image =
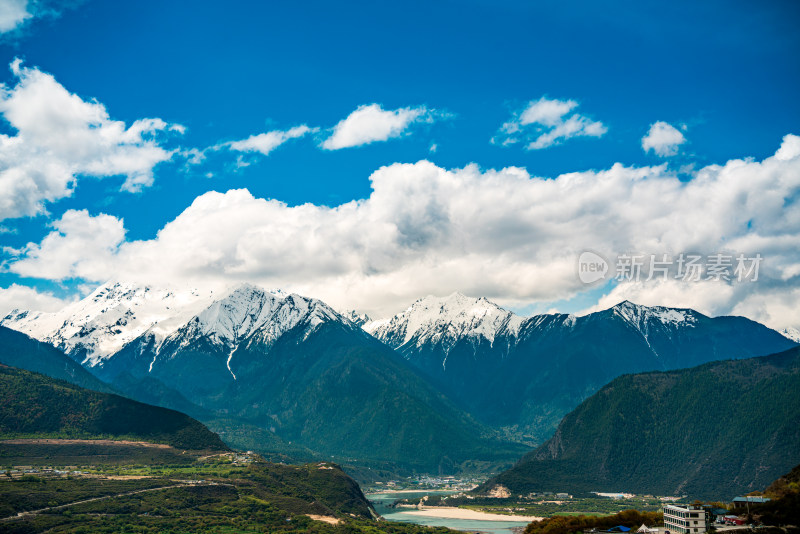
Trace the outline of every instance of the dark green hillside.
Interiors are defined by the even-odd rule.
[[[216,429],[229,444],[270,455],[278,453],[306,460],[310,451],[342,464],[365,463],[406,471],[455,472],[463,462],[474,460],[509,466],[527,449],[523,446],[490,439],[491,431],[466,414],[403,362],[399,354],[358,329],[335,320],[314,326],[302,323],[275,340],[257,334],[239,344],[234,353],[201,337],[188,344],[176,340],[161,347],[156,358],[151,341],[144,337],[128,346],[112,358],[101,371],[121,390],[135,394],[135,380],[156,380],[214,415],[203,420]],[[127,385],[117,385],[124,376]]]
[[[0,532],[25,534],[51,532],[82,534],[130,532],[223,533],[265,532],[339,534],[428,534],[453,532],[446,529],[380,521],[358,486],[336,464],[320,463],[298,466],[270,464],[256,456],[230,453],[201,458],[190,465],[127,466],[98,467],[92,475],[0,477]],[[147,472],[145,477],[124,477]]]
[[[303,444],[313,450],[336,457],[337,461],[347,459],[392,461],[399,465],[423,470],[453,472],[457,465],[468,460],[508,460],[522,447],[486,439],[488,430],[460,411],[446,398],[404,365],[393,351],[366,336],[352,333],[335,324],[326,324],[304,339],[298,334],[288,333],[267,351],[257,342],[234,355],[232,367],[238,376],[246,377],[231,386],[220,399],[236,399],[239,417],[274,427],[284,440]]]
[[[109,386],[95,377],[80,365],[51,345],[35,340],[24,334],[0,325],[0,364],[6,365],[39,373],[69,382],[85,388],[99,391],[110,392],[113,390]]]
[[[185,465],[194,462],[198,456],[208,451],[189,451],[162,444],[158,444],[142,441],[122,441],[106,439],[75,439],[29,438],[27,439],[0,439],[0,466],[40,466],[67,465],[71,466],[102,465],[110,466],[135,464],[176,465]]]
[[[779,354],[743,360],[716,362],[685,370],[627,375],[615,379],[565,417],[553,438],[523,458],[515,467],[487,482],[477,491],[485,491],[498,484],[508,487],[515,494],[526,494],[533,491],[626,491],[664,495],[684,495],[704,499],[725,499],[763,487],[800,461],[800,347]]]
[[[121,438],[150,441],[168,444],[178,448],[197,450],[203,449],[228,450],[219,437],[197,421],[179,412],[145,404],[115,395],[87,390],[60,380],[53,379],[40,374],[0,365],[0,433],[5,438],[22,437],[87,438]]]

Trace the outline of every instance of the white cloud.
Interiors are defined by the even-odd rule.
[[[15,309],[51,312],[60,310],[72,301],[58,298],[49,292],[40,292],[30,287],[17,284],[12,284],[6,288],[0,288],[0,319],[4,316]]]
[[[645,152],[652,150],[658,155],[662,157],[673,156],[677,154],[679,146],[687,141],[684,136],[678,129],[667,123],[662,121],[652,123],[648,132],[642,139],[642,147]]]
[[[61,218],[50,225],[55,229],[45,237],[40,244],[30,243],[20,251],[5,250],[21,258],[11,263],[10,271],[29,277],[56,280],[79,278],[94,280],[104,279],[109,271],[114,269],[117,260],[116,253],[125,236],[125,231],[123,221],[112,216],[103,214],[92,216],[85,210],[67,210]]]
[[[315,128],[311,128],[305,125],[301,125],[284,131],[279,130],[271,131],[251,136],[247,139],[226,143],[221,146],[226,146],[235,151],[242,152],[258,152],[264,155],[268,155],[273,150],[290,139],[299,138],[307,134],[318,130]]]
[[[564,140],[579,136],[600,137],[607,132],[607,127],[598,121],[594,121],[577,113],[571,113],[579,104],[571,99],[565,101],[543,97],[538,100],[530,102],[522,111],[515,113],[511,120],[502,125],[498,133],[491,139],[492,143],[506,146],[523,141],[527,143],[525,148],[529,150],[536,150],[546,148],[558,144]]]
[[[780,148],[775,154],[775,158],[782,161],[787,161],[796,158],[800,155],[800,136],[790,135],[784,137],[783,141]]]
[[[65,10],[77,8],[85,0],[0,0],[0,39],[18,37],[26,25],[35,19],[48,17],[52,19],[60,16]]]
[[[4,33],[12,31],[16,29],[20,26],[33,15],[28,11],[28,0],[2,0],[0,3],[0,33]]]
[[[46,204],[71,195],[78,177],[82,175],[95,177],[124,176],[123,190],[136,191],[152,183],[154,165],[170,159],[173,153],[160,146],[154,136],[170,126],[160,119],[142,119],[135,121],[127,128],[124,122],[111,120],[104,106],[96,101],[86,101],[68,91],[51,75],[34,68],[24,68],[18,59],[10,65],[18,83],[14,87],[0,86],[0,113],[17,135],[0,135],[0,219],[44,213]]]
[[[576,101],[570,100],[566,101],[554,100],[549,100],[543,97],[537,101],[530,102],[528,106],[521,114],[518,121],[520,125],[539,124],[554,127],[563,122],[563,117],[578,105]]]
[[[689,305],[710,314],[743,313],[776,327],[800,325],[800,309],[795,304],[800,290],[800,137],[786,136],[777,155],[759,162],[746,158],[701,168],[687,183],[664,166],[637,168],[616,164],[607,170],[572,173],[550,178],[531,177],[524,169],[481,170],[475,165],[448,171],[427,161],[383,167],[371,174],[372,192],[368,198],[334,207],[310,204],[290,206],[276,200],[255,198],[246,190],[206,193],[159,231],[156,239],[124,242],[122,222],[110,216],[75,212],[39,245],[31,245],[7,268],[21,275],[57,279],[74,275],[95,281],[117,278],[157,283],[183,280],[202,285],[221,285],[244,280],[318,297],[344,309],[356,308],[379,315],[396,311],[422,295],[457,291],[490,297],[509,307],[565,299],[585,290],[576,273],[577,257],[587,248],[609,257],[627,251],[655,254],[738,252],[763,255],[759,282],[728,284],[714,282],[621,284],[600,302],[605,305],[628,297],[647,304]]]
[[[328,150],[335,150],[343,148],[358,146],[399,137],[415,122],[432,122],[437,114],[423,106],[414,108],[409,107],[392,110],[383,110],[379,104],[361,105],[334,127],[331,135],[321,143],[321,148]]]

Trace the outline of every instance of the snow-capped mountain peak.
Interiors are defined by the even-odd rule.
[[[231,361],[240,343],[254,341],[267,345],[271,344],[285,333],[299,325],[304,325],[305,338],[321,324],[330,321],[347,322],[344,318],[322,301],[293,294],[267,290],[250,284],[242,284],[232,289],[222,298],[213,302],[156,346],[156,357],[149,366],[151,371],[163,349],[170,354],[203,340],[227,353],[227,367],[235,380],[236,376],[231,369]]]
[[[417,345],[428,342],[442,342],[449,346],[462,337],[481,337],[492,343],[498,333],[517,334],[523,318],[501,308],[485,298],[472,298],[457,292],[445,297],[429,296],[418,300],[407,309],[391,318],[373,321],[364,324],[363,328],[372,335],[394,346],[399,346],[414,340]]]
[[[629,301],[625,300],[610,308],[610,311],[622,318],[637,328],[652,321],[659,322],[663,324],[671,324],[675,325],[685,323],[689,325],[697,321],[697,312],[687,309],[681,309],[656,306],[650,307],[636,304]]]
[[[208,338],[212,343],[232,347],[257,331],[265,339],[275,339],[304,320],[313,328],[325,321],[342,318],[323,302],[276,290],[269,291],[247,283],[238,285],[226,291],[201,290],[193,288],[159,287],[130,283],[110,282],[102,285],[82,300],[71,304],[56,313],[14,311],[1,320],[0,324],[54,345],[85,365],[95,366],[119,351],[127,344],[146,334],[158,348],[169,340],[189,343],[198,337]]]
[[[191,288],[162,288],[138,284],[118,282],[109,282],[100,286],[85,298],[53,313],[31,312],[12,313],[1,320],[0,324],[27,334],[35,338],[52,344],[82,362],[93,365],[121,349],[126,344],[150,329],[157,338],[162,339],[211,302],[214,297],[214,291]]]
[[[265,322],[277,306],[281,298],[249,284],[242,284],[232,290],[222,298],[213,302],[169,336],[180,335],[183,345],[189,344],[194,337],[208,337],[214,344],[235,344]]]
[[[205,338],[213,344],[225,346],[232,350],[241,342],[255,335],[262,341],[272,341],[304,321],[311,330],[326,321],[345,320],[326,304],[321,301],[299,295],[267,290],[250,284],[242,284],[232,289],[222,298],[213,302],[206,308],[189,320],[166,339],[163,344],[172,344],[177,343],[182,346],[191,344],[198,338]]]

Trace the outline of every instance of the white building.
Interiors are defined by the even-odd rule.
[[[675,533],[686,534],[704,533],[707,529],[707,522],[706,511],[701,507],[688,505],[670,504],[664,506],[664,529],[671,534]]]

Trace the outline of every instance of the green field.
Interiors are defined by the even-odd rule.
[[[159,532],[190,533],[299,532],[322,533],[446,533],[447,529],[432,529],[415,525],[376,521],[371,508],[357,484],[334,464],[318,463],[300,466],[269,463],[257,455],[241,453],[218,453],[213,455],[140,445],[104,442],[100,445],[67,443],[61,448],[56,444],[21,444],[3,457],[4,468],[0,473],[0,533],[101,533],[110,532],[153,533]],[[149,459],[154,450],[160,453]],[[103,454],[93,455],[99,449]]]

